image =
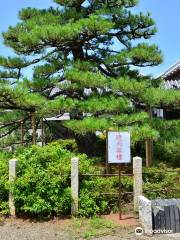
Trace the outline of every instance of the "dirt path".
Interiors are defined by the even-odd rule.
[[[66,226],[67,228],[69,223],[67,220],[59,221],[38,222],[32,222],[28,220],[21,220],[7,219],[1,227],[0,225],[0,240],[57,240],[61,239],[64,240],[71,239],[70,232],[69,233],[67,229],[66,231]]]
[[[0,229],[0,240],[68,240],[81,239],[85,239],[85,238],[79,236],[76,233],[78,229],[73,229],[78,227],[78,225],[72,225],[72,220],[57,220],[57,219],[45,222],[36,222],[28,220],[16,219],[7,219],[1,224]],[[180,240],[180,234],[176,236],[172,235],[160,235],[152,237],[142,236],[137,238],[134,233],[134,228],[127,228],[118,227],[113,229],[111,233],[107,235],[106,234],[100,237],[93,237],[89,238],[89,239],[98,240],[153,240]],[[79,232],[81,232],[81,228],[84,226],[79,226]],[[88,235],[86,237],[88,240]]]

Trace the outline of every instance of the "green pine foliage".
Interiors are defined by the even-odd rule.
[[[165,161],[168,166],[179,167],[180,165],[180,150],[179,152],[180,146],[180,120],[172,120],[166,121],[168,120],[161,121],[157,119],[153,122],[154,128],[158,129],[160,136],[160,137],[155,145],[154,154],[155,152],[155,158],[160,161]]]
[[[8,30],[3,33],[4,44],[12,49],[16,55],[12,57],[0,57],[0,109],[2,113],[0,138],[6,137],[19,127],[21,121],[30,121],[32,111],[36,116],[36,129],[41,118],[69,112],[72,120],[63,125],[78,134],[98,131],[105,131],[109,129],[122,129],[130,131],[134,142],[149,138],[158,139],[158,130],[154,129],[146,113],[151,107],[178,107],[180,102],[180,95],[178,91],[174,90],[170,92],[159,87],[159,81],[147,76],[142,76],[138,71],[139,67],[156,66],[162,62],[162,54],[158,46],[145,42],[156,33],[155,23],[149,13],[134,13],[133,9],[138,4],[138,0],[90,0],[66,1],[56,0],[57,8],[40,9],[30,8],[22,9],[19,13],[19,22],[14,26],[10,26]],[[31,69],[32,74],[25,74],[25,69]],[[13,120],[8,120],[9,110]],[[54,88],[59,90],[54,92]]]

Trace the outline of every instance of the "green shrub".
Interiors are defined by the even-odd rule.
[[[0,153],[0,214],[1,214],[5,215],[9,213],[8,204],[8,195],[9,197],[8,190],[8,160],[10,159],[11,155],[9,153],[1,152]]]
[[[157,129],[160,135],[160,137],[156,143],[155,141],[154,147],[154,151],[155,159],[158,159],[158,161],[164,162],[170,167],[180,167],[180,150],[179,152],[180,146],[180,120],[165,120],[155,119],[153,123],[155,128]]]
[[[55,144],[55,145],[59,144],[60,148],[62,148],[72,152],[76,152],[77,154],[78,150],[78,147],[76,142],[75,139],[67,139],[65,140],[59,140],[53,144]]]
[[[108,213],[112,207],[112,205],[115,205],[117,200],[112,197],[110,198],[107,196],[102,194],[105,192],[109,193],[110,192],[115,192],[114,190],[113,181],[112,179],[108,179],[96,178],[97,179],[84,180],[81,182],[80,189],[80,203],[79,214],[82,216],[91,216],[99,214]]]
[[[57,143],[53,143],[42,148],[43,147],[34,146],[26,150],[18,156],[19,163],[18,164],[18,177],[16,181],[15,180],[14,190],[17,212],[20,213],[25,213],[30,215],[43,216],[57,215],[61,214],[65,215],[70,213],[71,205],[70,182],[71,158],[76,155],[64,149]],[[80,167],[86,171],[89,167],[89,162],[85,155],[79,155],[80,161]]]
[[[70,178],[71,166],[71,157],[78,156],[80,160],[80,174],[91,173],[102,173],[104,169],[96,164],[96,159],[90,159],[84,154],[76,154],[75,143],[71,141],[53,143],[43,147],[34,146],[26,149],[19,149],[15,156],[19,160],[17,176],[18,177],[12,187],[14,192],[16,208],[18,214],[24,214],[36,217],[62,215],[66,215],[70,214],[71,206]],[[118,177],[107,177],[85,176],[80,176],[79,207],[79,215],[88,217],[103,214],[107,214],[118,209],[118,187],[119,189]],[[179,183],[179,177],[177,173],[167,173],[168,168],[164,164],[160,164],[158,167],[144,170],[150,173],[143,175],[144,189],[148,198],[153,199],[159,197],[163,198],[180,197],[178,191],[171,191],[170,189],[178,187]],[[0,214],[8,214],[8,190],[9,186],[8,181],[8,160],[12,157],[8,154],[0,153]],[[133,177],[122,177],[122,192],[133,192]],[[123,203],[129,203],[132,199],[132,195],[125,195],[123,197]],[[155,173],[160,169],[162,173]],[[151,190],[158,190],[152,193]],[[165,187],[166,191],[162,191]]]
[[[71,158],[74,156],[78,156],[80,160],[80,174],[91,173],[102,173],[102,168],[94,166],[94,159],[88,159],[86,155],[82,154],[78,155],[67,150],[66,147],[70,145],[57,142],[43,147],[35,146],[20,152],[17,157],[19,161],[18,168],[18,177],[15,182],[14,189],[17,213],[25,214],[33,216],[46,216],[63,214],[64,215],[70,214],[71,205],[70,182]],[[118,177],[107,178],[91,177],[86,177],[84,178],[80,178],[80,185],[79,214],[82,216],[90,216],[100,214],[109,213],[113,208],[117,209],[118,203],[117,195],[105,195],[102,193],[118,193]],[[122,187],[124,191],[132,191],[132,179],[127,178],[123,178],[122,183]]]
[[[80,205],[79,214],[83,216],[90,216],[104,214],[108,214],[112,211],[117,211],[118,207],[118,196],[119,186],[118,177],[103,178],[101,177],[91,177],[90,179],[86,179],[81,182],[80,189]],[[128,192],[133,191],[133,182],[132,178],[127,177],[123,177],[122,180],[122,191],[124,192]],[[132,200],[126,195],[124,195],[122,200],[124,200],[124,203],[128,203]]]
[[[174,170],[171,168],[167,168],[165,164],[161,163],[155,168],[145,169],[144,170],[149,173],[143,175],[144,187],[144,191],[146,195],[149,199],[162,198],[180,198],[180,190],[179,186],[180,178],[179,173],[175,172],[167,172]]]

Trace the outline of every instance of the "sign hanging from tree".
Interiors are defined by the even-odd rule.
[[[108,152],[108,163],[129,163],[131,162],[130,145],[130,133],[128,132],[113,132],[109,131],[108,134],[107,148]]]

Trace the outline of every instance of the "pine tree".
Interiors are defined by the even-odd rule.
[[[0,66],[5,70],[1,70],[0,108],[3,112],[1,120],[1,129],[6,135],[10,133],[16,125],[20,127],[20,122],[30,119],[30,113],[36,113],[37,122],[41,117],[54,115],[58,113],[70,112],[71,120],[64,123],[64,126],[79,134],[93,133],[97,130],[103,132],[109,129],[117,129],[131,131],[133,142],[148,139],[157,139],[158,131],[153,129],[151,120],[148,113],[155,106],[162,107],[179,106],[180,98],[179,92],[175,90],[170,93],[159,87],[159,82],[148,76],[143,76],[138,72],[139,67],[156,66],[162,62],[162,53],[157,46],[146,43],[156,32],[155,23],[150,14],[134,13],[133,9],[138,4],[138,0],[54,0],[57,4],[57,8],[42,9],[28,8],[22,9],[19,13],[20,22],[14,27],[10,27],[3,35],[5,45],[13,49],[17,56],[8,58],[0,57]],[[25,76],[24,71],[27,67],[33,70],[32,76]],[[12,111],[3,111],[8,109]]]

